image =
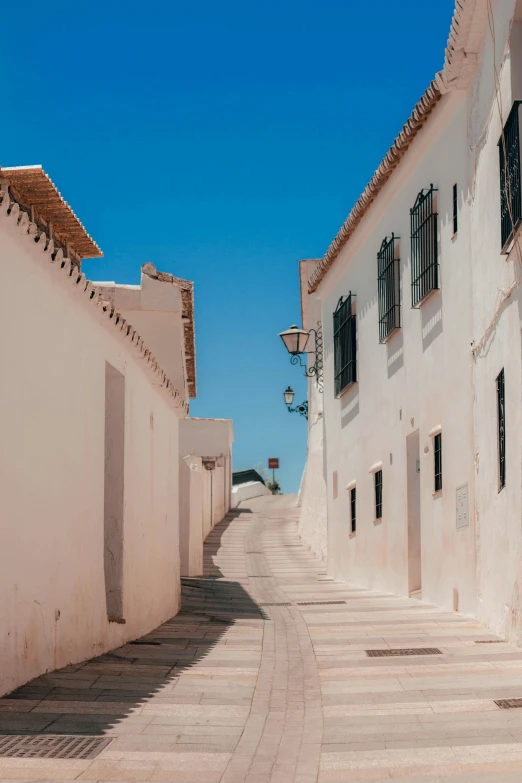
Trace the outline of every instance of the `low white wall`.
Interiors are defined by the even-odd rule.
[[[180,457],[180,571],[182,576],[200,576],[203,572],[203,474],[202,462],[200,457],[188,456],[190,457]]]
[[[260,482],[249,482],[244,484],[238,485],[232,488],[232,508],[236,508],[240,502],[264,495],[271,495],[271,491],[266,486]]]
[[[3,336],[0,420],[2,447],[0,454],[0,635],[1,642],[0,695],[42,673],[102,653],[149,631],[179,611],[178,491],[178,417],[185,415],[129,337],[84,292],[86,282],[50,260],[43,240],[37,245],[16,218],[0,208],[0,321]],[[104,554],[105,375],[107,362],[125,377],[123,574],[123,624],[108,622],[105,591]]]

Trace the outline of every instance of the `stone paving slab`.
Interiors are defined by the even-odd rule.
[[[295,498],[260,498],[232,514],[212,531],[205,545],[204,578],[182,580],[182,612],[145,637],[146,644],[129,644],[104,655],[42,676],[0,700],[0,733],[107,735],[113,740],[93,761],[0,758],[1,781],[155,781],[159,783],[346,783],[353,781],[445,783],[522,783],[522,710],[500,710],[493,699],[522,697],[522,652],[504,642],[490,644],[476,643],[499,640],[479,623],[415,600],[330,581],[323,566],[297,539]],[[442,655],[369,659],[365,650],[403,647],[438,647]],[[345,603],[301,606],[302,602],[338,600]]]

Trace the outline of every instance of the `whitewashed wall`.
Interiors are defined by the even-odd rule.
[[[304,544],[323,560],[327,559],[327,505],[324,456],[324,438],[323,395],[315,377],[311,377],[308,383],[308,436],[307,459],[298,498],[300,508],[299,521],[299,534]],[[299,265],[301,290],[302,325],[305,330],[316,329],[321,318],[321,302],[315,294],[308,295],[307,282],[317,262],[313,260],[302,260]],[[312,354],[309,366],[313,366],[316,356]]]
[[[422,595],[425,600],[470,613],[476,612],[474,513],[470,504],[470,524],[462,530],[456,528],[456,487],[466,484],[473,488],[473,397],[470,352],[472,325],[469,239],[467,127],[465,93],[445,96],[346,246],[317,293],[322,302],[325,377],[324,402],[328,500],[328,566],[331,576],[399,594],[409,594],[406,438],[419,430],[422,551]],[[412,309],[410,287],[410,211],[420,190],[433,183],[438,189],[440,289],[417,309]],[[377,256],[382,240],[393,233],[400,238],[401,309],[402,327],[385,345],[379,345],[377,287]],[[333,314],[340,297],[356,293],[358,366],[358,382],[336,400],[334,395]],[[442,426],[444,491],[434,497],[433,443],[428,433],[438,425]],[[375,525],[373,476],[368,468],[381,461],[383,466],[383,520]],[[357,535],[350,536],[349,494],[344,487],[355,480],[357,495]],[[452,183],[458,184],[459,230],[452,238]],[[334,498],[334,473],[337,472],[338,496]]]
[[[182,553],[182,575],[194,576],[202,573],[203,559],[203,542],[216,524],[221,522],[231,507],[231,475],[233,432],[232,420],[218,419],[186,418],[180,424],[180,488],[182,508],[182,516],[180,530],[181,538],[180,545]],[[210,458],[214,466],[213,470],[206,470],[205,465],[205,458]],[[189,463],[194,468],[189,472]]]
[[[509,256],[501,255],[499,170],[498,141],[514,100],[522,100],[522,25],[517,20],[509,37],[514,2],[494,3],[495,48],[490,30],[486,37],[475,80],[469,92],[469,167],[476,173],[472,194],[471,236],[475,355],[472,364],[472,381],[475,394],[475,415],[476,513],[477,517],[479,616],[495,630],[522,645],[522,519],[521,401],[522,377],[520,332],[522,309],[521,286],[512,286],[513,282],[522,279],[520,240]],[[502,367],[505,372],[506,398],[506,487],[499,492],[496,379]],[[500,75],[502,120],[495,94],[495,71]],[[518,2],[517,19],[522,16]]]
[[[99,654],[147,632],[179,611],[178,497],[178,420],[184,413],[154,375],[140,353],[62,270],[27,234],[27,227],[17,226],[17,215],[8,216],[0,209],[0,321],[3,335],[2,380],[0,387],[0,542],[0,637],[1,641],[0,693],[4,693],[46,671]],[[125,426],[123,614],[126,624],[108,623],[104,579],[104,450],[106,361],[125,376]]]

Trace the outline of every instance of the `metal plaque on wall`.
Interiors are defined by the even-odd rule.
[[[456,528],[459,529],[469,526],[469,500],[468,485],[466,484],[457,488],[456,493]]]

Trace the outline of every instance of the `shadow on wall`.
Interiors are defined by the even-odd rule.
[[[119,724],[141,705],[158,706],[173,702],[171,689],[180,674],[194,667],[209,654],[229,628],[239,619],[267,619],[265,614],[238,582],[216,580],[223,575],[213,559],[221,547],[222,536],[234,518],[252,513],[249,509],[240,509],[230,513],[210,534],[204,546],[204,578],[182,578],[182,597],[180,613],[146,636],[103,655],[40,677],[19,688],[0,701],[0,733],[5,734],[34,734],[117,735]]]
[[[442,309],[442,297],[439,289],[421,307],[422,341],[422,349],[424,353],[434,341],[443,332]]]
[[[359,386],[356,382],[343,396],[341,399],[341,427],[344,428],[359,414]]]
[[[387,369],[388,379],[394,376],[404,365],[404,341],[402,328],[395,332],[389,339],[386,344],[387,356]]]

